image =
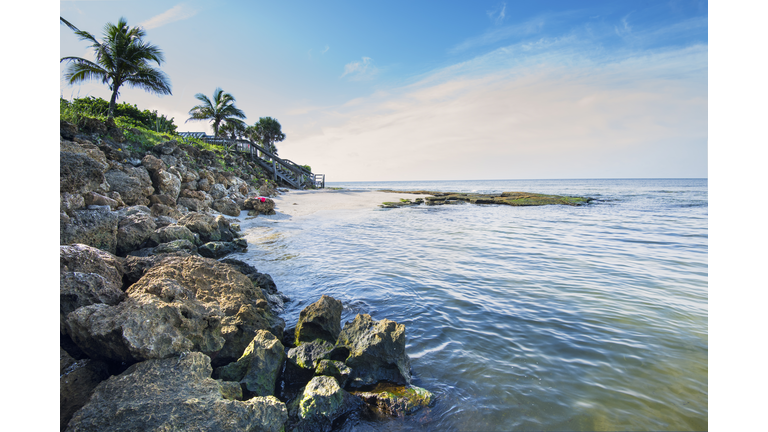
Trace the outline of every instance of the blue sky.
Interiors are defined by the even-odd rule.
[[[174,95],[161,97],[125,87],[119,99],[172,116],[181,130],[211,131],[208,123],[184,122],[198,92],[210,95],[217,86],[233,94],[251,125],[264,115],[279,119],[288,138],[278,146],[281,155],[327,174],[329,181],[637,177],[707,177],[708,109],[708,3],[704,1],[667,1],[407,2],[337,2],[61,1],[60,16],[99,37],[104,24],[125,16],[129,24],[144,26],[148,40],[162,48],[167,62],[161,67],[171,78]],[[60,95],[68,99],[90,95],[108,98],[108,89],[98,82],[72,87],[63,82],[60,65]],[[60,25],[60,56],[89,56],[85,44]]]

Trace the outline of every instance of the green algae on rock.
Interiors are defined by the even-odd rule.
[[[428,191],[407,191],[381,190],[378,192],[403,193],[430,195],[423,199],[426,205],[437,205],[466,203],[475,204],[489,204],[519,206],[566,205],[576,206],[588,204],[594,199],[587,197],[581,197],[552,195],[524,192],[503,192],[499,194],[486,194]],[[385,202],[379,207],[386,208],[395,208],[421,204],[420,198],[412,202],[406,199],[399,202]]]
[[[412,414],[422,408],[432,406],[435,402],[434,395],[426,389],[412,385],[404,386],[400,386],[389,383],[379,383],[372,390],[365,392],[352,392],[352,394],[361,397],[376,413],[392,416],[403,416]]]

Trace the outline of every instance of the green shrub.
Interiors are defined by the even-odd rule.
[[[146,129],[157,132],[175,134],[177,127],[173,122],[173,118],[169,119],[163,114],[158,116],[157,111],[139,110],[137,106],[123,102],[116,105],[115,116],[116,124],[120,118],[124,123],[128,122],[135,127],[140,125]],[[84,116],[102,120],[106,120],[109,106],[109,102],[101,98],[89,96],[84,98],[76,98],[69,102],[60,97],[60,105],[61,119],[71,122],[70,119],[78,121]]]

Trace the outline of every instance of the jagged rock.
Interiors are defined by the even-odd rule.
[[[332,343],[318,339],[310,342],[303,343],[297,347],[288,350],[284,377],[286,383],[291,386],[298,386],[303,385],[310,380],[315,373],[315,369],[319,360],[328,359],[331,352],[334,347]]]
[[[75,412],[84,406],[91,396],[95,387],[110,376],[106,363],[85,359],[76,361],[62,349],[60,350],[60,430],[64,430]]]
[[[166,227],[170,225],[174,225],[177,223],[177,219],[176,219],[172,217],[163,215],[160,215],[155,217],[155,223],[158,229]]]
[[[202,178],[198,180],[197,185],[197,189],[201,191],[209,192],[211,189],[211,181],[207,178]]]
[[[229,216],[238,217],[240,214],[240,209],[235,201],[229,198],[225,197],[213,202],[213,208],[221,213]]]
[[[168,226],[157,229],[150,236],[148,243],[151,247],[162,243],[166,243],[178,240],[186,240],[195,243],[196,239],[194,233],[184,226],[174,225],[168,225]]]
[[[327,295],[323,295],[319,300],[303,309],[301,312],[296,329],[296,346],[303,342],[308,342],[317,339],[321,339],[331,343],[335,343],[341,331],[340,317],[343,308],[341,302]]]
[[[257,214],[271,215],[275,214],[274,208],[275,204],[273,200],[267,197],[264,202],[257,198],[252,197],[245,200],[244,205],[246,209],[253,210],[254,213],[258,212]],[[251,212],[248,213],[251,214]]]
[[[387,319],[376,321],[367,314],[358,314],[352,322],[347,322],[340,334],[330,358],[339,360],[344,359],[346,363],[353,371],[348,382],[348,386],[357,387],[371,385],[384,381],[402,385],[410,384],[411,380],[410,367],[410,360],[405,352],[405,326]]]
[[[184,252],[191,254],[198,254],[198,249],[193,243],[188,240],[184,239],[180,239],[164,243],[162,243],[154,247],[152,254],[156,255],[159,254],[171,253]]]
[[[116,213],[110,211],[94,210],[75,210],[69,213],[70,222],[60,224],[60,244],[72,244],[77,243],[89,245],[106,251],[115,254],[117,245],[118,217]]]
[[[149,269],[162,262],[162,260],[170,256],[184,257],[188,254],[179,253],[174,254],[158,254],[158,255],[142,257],[129,255],[123,260],[124,278],[124,287],[126,288],[138,281]]]
[[[133,214],[121,219],[118,224],[117,241],[117,255],[125,255],[129,252],[140,248],[143,243],[147,241],[154,232],[156,227],[153,217],[150,214],[144,213]]]
[[[328,432],[332,429],[333,422],[344,415],[362,408],[363,404],[359,398],[347,392],[341,388],[333,377],[323,376],[317,376],[311,380],[296,399],[289,405],[289,415],[296,420],[295,431]]]
[[[426,389],[415,386],[398,386],[387,383],[381,383],[376,385],[373,389],[367,392],[352,392],[354,395],[359,397],[377,413],[390,416],[401,417],[412,414],[422,408],[431,406],[435,403],[434,395]]]
[[[341,387],[344,387],[352,371],[344,362],[332,360],[319,360],[315,369],[315,376],[331,376],[335,378]]]
[[[278,195],[277,191],[274,186],[273,186],[269,184],[265,184],[260,187],[258,191],[259,196],[268,197],[273,197]]]
[[[100,206],[109,206],[111,210],[115,210],[119,205],[117,201],[113,199],[97,193],[93,192],[87,192],[84,196],[84,204],[87,206],[95,205]]]
[[[113,169],[106,172],[105,175],[110,187],[109,192],[118,192],[127,205],[145,205],[149,204],[148,197],[152,195],[155,191],[152,185],[152,181],[146,168],[142,166],[137,167],[129,166],[122,166],[121,169]]]
[[[158,203],[151,205],[151,214],[156,217],[160,216],[164,216],[168,217],[177,220],[184,216],[177,209],[173,207]]]
[[[198,253],[204,257],[217,259],[235,252],[241,252],[245,251],[245,248],[234,242],[207,242],[198,248]]]
[[[201,200],[192,198],[184,197],[180,197],[177,201],[177,205],[186,207],[193,212],[199,212],[205,210],[206,207],[204,202]]]
[[[212,187],[210,191],[208,191],[211,196],[216,200],[220,199],[226,196],[227,192],[227,191],[223,184],[217,183],[212,186]]]
[[[76,134],[78,133],[78,129],[76,125],[70,123],[62,120],[60,120],[60,136],[65,139],[69,140],[73,139]]]
[[[82,194],[91,191],[99,191],[106,192],[109,187],[105,173],[109,166],[106,161],[105,155],[96,147],[86,148],[72,141],[60,140],[60,192],[78,193]]]
[[[156,191],[161,194],[167,195],[175,201],[178,197],[181,189],[181,181],[179,177],[168,170],[161,169],[150,173],[153,185]]]
[[[287,411],[285,405],[273,396],[257,397],[245,401],[229,400],[221,396],[225,391],[218,382],[210,377],[212,369],[209,358],[197,351],[176,357],[160,360],[150,360],[133,365],[120,375],[111,377],[97,386],[87,404],[77,412],[70,422],[67,430],[72,432],[109,430],[114,432],[143,431],[267,431],[272,432],[283,431],[287,420]]]
[[[221,380],[217,380],[220,387],[220,393],[224,399],[235,400],[243,400],[243,393],[241,385],[237,382],[227,381]]]
[[[246,348],[243,354],[237,361],[216,369],[216,376],[224,380],[239,382],[248,396],[269,396],[275,394],[277,381],[280,375],[286,356],[284,346],[274,335],[265,330],[259,330],[254,338]]]
[[[284,321],[272,313],[261,290],[253,285],[249,279],[228,265],[197,256],[175,257],[165,258],[145,272],[143,276],[126,291],[128,298],[116,306],[93,305],[81,308],[68,315],[68,332],[77,345],[92,358],[106,358],[130,363],[147,359],[168,357],[186,351],[198,351],[212,354],[217,352],[216,364],[227,364],[238,359],[257,331],[263,329],[279,334],[283,331]],[[133,265],[128,258],[125,265]]]
[[[141,163],[147,170],[150,174],[150,176],[155,172],[166,169],[167,168],[164,162],[153,155],[147,154],[142,158]]]
[[[85,206],[85,201],[83,196],[79,194],[72,194],[64,192],[60,194],[60,212],[65,213],[70,213],[75,210],[83,209]]]
[[[150,203],[152,205],[156,204],[160,204],[171,207],[175,207],[176,203],[176,199],[164,194],[154,194],[149,197]]]
[[[229,242],[233,240],[237,237],[237,233],[232,231],[226,218],[219,216],[215,217],[201,213],[190,213],[178,220],[178,225],[185,226],[191,231],[198,234],[203,243],[214,241],[220,241]]]

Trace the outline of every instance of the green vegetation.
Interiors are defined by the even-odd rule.
[[[249,139],[260,143],[268,150],[277,156],[277,154],[275,143],[285,140],[286,136],[281,130],[281,125],[277,120],[270,117],[261,117],[255,125],[247,128],[246,133]]]
[[[218,136],[220,124],[224,122],[225,124],[230,123],[239,127],[245,128],[245,124],[240,119],[246,118],[245,114],[234,105],[235,99],[231,94],[225,92],[220,88],[216,88],[213,94],[212,100],[200,92],[194,96],[202,103],[193,107],[189,112],[190,117],[187,121],[193,120],[197,121],[204,120],[208,120],[213,123],[214,136]]]
[[[169,119],[164,115],[158,115],[157,111],[139,110],[137,106],[123,102],[115,105],[115,112],[114,116],[116,123],[120,123],[126,127],[142,127],[156,132],[173,134],[177,129],[173,118]],[[83,118],[88,117],[104,121],[108,118],[109,102],[101,98],[89,96],[84,98],[76,98],[70,102],[60,97],[60,107],[61,119],[80,126]]]
[[[141,27],[130,28],[122,16],[116,25],[109,23],[105,26],[104,39],[100,42],[90,33],[80,30],[62,17],[61,22],[71,29],[81,40],[89,42],[96,55],[96,61],[94,62],[78,57],[64,57],[59,61],[70,63],[64,77],[72,84],[95,79],[107,84],[112,93],[107,112],[108,117],[114,117],[119,90],[122,85],[141,88],[147,91],[162,95],[171,93],[170,79],[161,71],[150,66],[150,62],[156,62],[159,67],[165,59],[160,48],[142,40],[146,33]]]

